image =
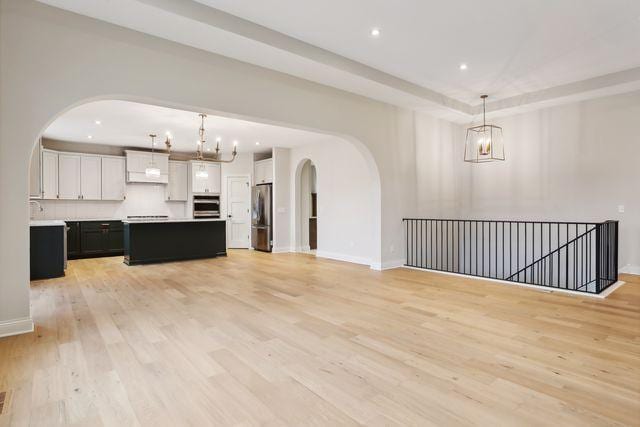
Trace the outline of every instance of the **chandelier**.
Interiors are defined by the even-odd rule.
[[[234,141],[232,156],[230,159],[224,160],[221,157],[221,153],[220,146],[221,138],[216,138],[216,142],[215,153],[213,157],[206,157],[204,153],[205,149],[204,147],[206,142],[205,137],[204,119],[208,116],[204,113],[200,113],[199,116],[201,119],[201,125],[199,129],[199,138],[197,142],[196,158],[197,160],[221,163],[230,163],[234,161],[236,157],[237,153],[237,141]]]
[[[503,136],[502,128],[491,124],[486,124],[486,99],[489,95],[482,95],[481,98],[483,102],[483,124],[478,126],[471,127],[467,129],[465,144],[465,153],[464,162],[478,163],[505,160]]]

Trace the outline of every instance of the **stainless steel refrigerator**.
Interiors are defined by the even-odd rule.
[[[251,221],[252,219],[251,229],[252,247],[257,250],[271,252],[272,248],[272,184],[263,184],[252,187],[252,212]]]

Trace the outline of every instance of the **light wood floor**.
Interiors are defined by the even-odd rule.
[[[170,425],[429,425],[640,425],[640,280],[637,276],[605,300],[546,293],[475,280],[403,269],[380,272],[352,264],[323,260],[307,255],[231,251],[229,258],[127,268],[119,258],[72,261],[66,278],[32,283],[32,310],[36,325],[36,333],[0,339],[0,392],[7,392],[0,425]]]

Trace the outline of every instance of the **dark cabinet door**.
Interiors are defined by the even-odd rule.
[[[80,243],[81,247],[81,252],[83,257],[99,256],[105,256],[122,254],[124,250],[124,228],[121,221],[108,221],[104,222],[92,221],[81,222],[81,239]]]
[[[64,226],[32,226],[30,229],[30,274],[31,280],[43,279],[64,276]]]
[[[123,253],[124,249],[124,230],[122,226],[119,227],[111,228],[105,236],[106,238],[106,251],[112,254],[119,254]]]
[[[98,255],[105,252],[105,230],[101,228],[99,223],[87,222],[83,222],[81,225],[81,250],[83,256],[90,255]]]
[[[67,231],[67,258],[72,259],[77,258],[81,256],[80,235],[80,223],[76,221],[72,222],[67,222],[66,224],[68,228]]]

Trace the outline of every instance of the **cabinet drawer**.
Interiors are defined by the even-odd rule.
[[[82,221],[81,224],[81,229],[84,231],[97,231],[105,229],[112,230],[123,230],[123,223],[120,221]]]

